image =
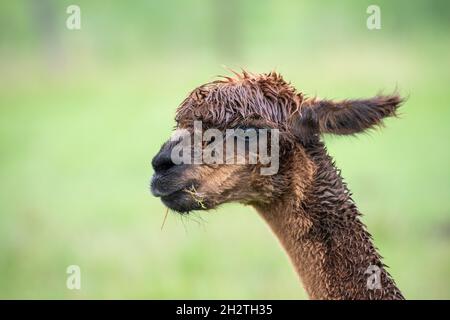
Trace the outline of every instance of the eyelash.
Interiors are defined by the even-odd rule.
[[[241,129],[245,131],[250,130],[251,130],[251,129],[256,131],[257,134],[259,130],[259,128],[253,127],[238,127],[235,129]]]
[[[259,134],[259,128],[253,127],[238,127],[234,129],[240,129],[244,130],[245,133],[248,130],[255,130],[257,137]],[[208,141],[204,141],[203,143],[203,147],[205,147],[211,144],[216,140],[214,139],[212,139]]]

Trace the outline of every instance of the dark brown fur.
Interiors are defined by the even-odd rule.
[[[398,95],[380,96],[365,100],[347,100],[340,102],[306,98],[276,73],[255,75],[245,72],[234,78],[226,78],[201,86],[193,91],[180,106],[176,114],[177,127],[191,129],[194,120],[202,120],[207,126],[221,129],[249,126],[260,128],[276,128],[280,130],[280,171],[274,176],[260,176],[257,165],[195,165],[167,166],[167,155],[174,144],[167,142],[154,160],[155,175],[152,181],[152,192],[161,197],[164,203],[173,209],[182,212],[213,208],[223,203],[236,201],[254,206],[271,227],[290,257],[310,297],[314,299],[403,299],[403,296],[386,270],[368,232],[360,220],[360,214],[347,188],[320,138],[321,133],[342,134],[355,134],[381,124],[384,117],[394,116],[402,100]],[[380,267],[382,289],[368,289],[366,271],[370,265]],[[185,193],[182,186],[195,186],[195,193]]]

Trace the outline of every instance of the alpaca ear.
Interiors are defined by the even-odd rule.
[[[299,111],[299,116],[295,119],[294,126],[294,132],[302,142],[309,142],[320,134],[327,133],[341,135],[350,135],[358,133],[382,124],[382,120],[387,117],[396,116],[397,109],[402,104],[403,100],[398,94],[386,96],[379,95],[369,99],[347,100],[336,102],[329,100],[321,100],[313,99],[305,102],[301,107]]]

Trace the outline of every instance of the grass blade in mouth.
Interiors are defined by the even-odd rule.
[[[191,195],[194,200],[200,205],[202,209],[207,209],[206,205],[204,204],[204,200],[202,196],[197,192],[194,185],[192,185],[190,189],[184,189],[185,192]]]
[[[167,208],[165,213],[161,227],[161,232],[163,229],[168,215],[169,209],[170,208]]]

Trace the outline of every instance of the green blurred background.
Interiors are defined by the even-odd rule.
[[[165,208],[149,191],[149,180],[152,174],[151,159],[174,127],[174,110],[192,88],[229,72],[223,66],[256,72],[279,71],[305,94],[337,99],[373,96],[380,90],[390,92],[396,88],[409,99],[402,109],[401,119],[389,119],[385,129],[356,137],[327,137],[327,144],[349,185],[390,271],[407,298],[450,298],[450,152],[448,146],[450,135],[449,83],[450,77],[450,1],[236,1],[92,1],[22,0],[0,2],[0,298],[271,298],[302,299],[307,297],[278,242],[252,208],[239,205],[226,205],[214,211],[183,217],[170,213],[164,229],[160,230]],[[66,285],[66,267],[79,264],[81,271],[81,290],[67,290]],[[68,30],[66,7],[75,3],[81,7],[81,30]],[[381,30],[368,30],[366,9],[372,3],[381,7]]]

